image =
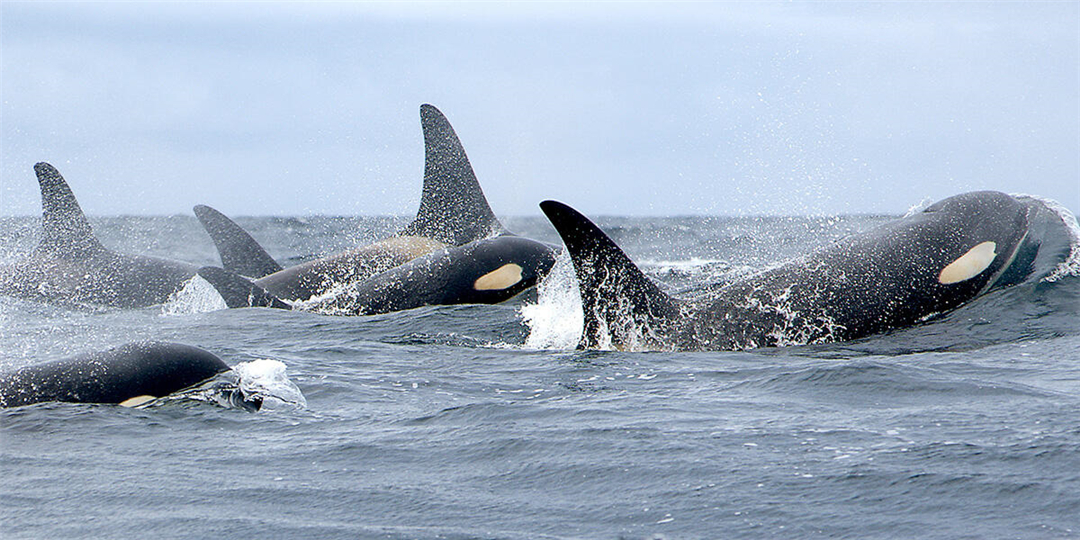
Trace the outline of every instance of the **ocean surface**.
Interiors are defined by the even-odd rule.
[[[144,339],[170,340],[205,348],[237,367],[277,360],[299,393],[254,413],[193,399],[160,400],[145,408],[48,403],[0,411],[0,539],[152,538],[379,539],[1080,538],[1080,276],[1031,281],[986,295],[961,309],[915,327],[845,343],[732,352],[650,353],[574,350],[580,323],[567,261],[563,259],[544,286],[502,305],[433,307],[364,318],[262,309],[227,310],[208,284],[197,279],[167,305],[138,310],[71,309],[0,297],[0,368],[16,367]],[[892,218],[885,216],[762,218],[628,218],[593,216],[645,271],[674,291],[762,269]],[[405,222],[394,218],[238,218],[277,259],[292,264],[381,237]],[[214,247],[193,216],[91,218],[101,242],[115,250],[217,265]],[[0,262],[10,262],[35,246],[38,219],[0,218]],[[504,220],[509,230],[558,245],[556,231],[538,217]]]

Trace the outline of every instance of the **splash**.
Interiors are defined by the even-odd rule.
[[[584,322],[580,294],[577,281],[570,256],[565,249],[560,252],[552,269],[537,287],[538,295],[536,303],[521,306],[519,314],[530,330],[524,345],[525,349],[571,349],[577,346],[581,338]]]
[[[231,370],[225,372],[191,389],[143,404],[138,404],[139,408],[175,400],[192,400],[217,404],[222,407],[242,409],[250,412],[297,409],[306,408],[306,400],[297,386],[287,377],[285,363],[267,358],[238,364]]]
[[[357,310],[362,312],[364,306],[359,301],[359,296],[356,286],[357,282],[345,280],[333,284],[321,293],[313,295],[306,299],[293,301],[289,300],[283,300],[288,304],[292,306],[294,310],[304,311],[323,315],[340,316],[349,316],[357,314]]]
[[[837,324],[832,318],[823,314],[804,314],[794,308],[790,300],[792,290],[790,286],[778,294],[770,293],[771,301],[763,302],[755,298],[747,306],[756,309],[763,313],[772,315],[773,328],[765,335],[772,340],[772,344],[777,347],[798,346],[835,342],[840,331],[848,329],[843,325]]]
[[[196,275],[184,285],[184,287],[172,295],[167,302],[161,306],[162,315],[169,316],[209,312],[227,309],[228,307],[222,298],[210,283]]]
[[[260,359],[239,364],[232,369],[237,374],[239,389],[245,400],[250,402],[256,400],[261,401],[261,410],[268,410],[296,408],[307,408],[306,400],[298,387],[288,377],[286,373],[286,365],[282,362],[270,359]]]
[[[903,218],[907,218],[912,216],[921,212],[931,205],[935,201],[929,197],[924,197],[920,202],[910,207],[902,217]]]
[[[675,344],[669,341],[654,328],[647,324],[643,324],[634,318],[634,306],[628,299],[620,297],[608,301],[615,304],[614,309],[605,309],[599,305],[595,306],[595,312],[594,317],[597,323],[596,339],[597,338],[596,348],[600,350],[615,350],[627,352],[668,351],[675,351]],[[611,313],[618,314],[612,318]]]

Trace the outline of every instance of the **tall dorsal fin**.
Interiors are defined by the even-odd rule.
[[[504,228],[494,215],[477,180],[464,149],[452,127],[443,114],[432,105],[424,104],[420,110],[425,143],[425,170],[421,203],[415,219],[401,234],[419,236],[435,239],[450,245],[463,245],[472,241],[505,232]]]
[[[56,168],[45,162],[35,164],[34,168],[40,187],[43,211],[42,234],[38,249],[54,253],[81,253],[104,248],[95,237],[89,222],[68,185]]]
[[[659,289],[606,234],[587,218],[567,205],[551,200],[540,203],[540,207],[560,235],[572,260],[579,286],[584,317],[584,329],[581,346],[592,348],[608,343],[617,348],[671,348],[674,336],[670,334],[678,324],[681,307],[679,302]]]
[[[292,307],[256,284],[233,272],[221,268],[208,266],[198,269],[198,275],[210,283],[217,291],[229,308],[260,307],[268,307],[288,310]]]
[[[282,270],[282,266],[274,260],[256,240],[240,226],[223,214],[209,206],[197,205],[193,210],[203,227],[211,237],[218,251],[222,264],[225,269],[247,277],[257,279]]]

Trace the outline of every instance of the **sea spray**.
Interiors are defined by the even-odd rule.
[[[552,269],[537,288],[538,293],[536,303],[525,304],[520,310],[520,316],[531,330],[523,346],[527,349],[573,349],[578,345],[583,329],[583,313],[578,285],[571,258],[565,249],[560,252]]]
[[[209,312],[227,309],[228,307],[220,295],[210,283],[197,275],[190,280],[178,291],[171,296],[168,301],[161,306],[162,315],[170,316]]]
[[[255,398],[261,399],[261,409],[298,408],[307,408],[306,400],[298,387],[288,377],[286,373],[286,365],[282,362],[270,359],[260,359],[242,363],[235,366],[233,370],[237,375],[239,388],[245,400],[249,401]]]

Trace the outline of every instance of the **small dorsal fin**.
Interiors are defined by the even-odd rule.
[[[462,145],[452,127],[443,114],[434,106],[426,104],[421,106],[421,118],[425,144],[425,170],[421,202],[416,218],[401,234],[431,238],[452,245],[463,245],[472,241],[503,233],[505,229],[494,215],[484,195]]]
[[[670,348],[670,331],[679,323],[680,303],[659,289],[657,285],[648,279],[620,248],[590,220],[567,205],[554,201],[543,201],[540,207],[561,236],[572,261],[578,281],[584,317],[584,330],[581,345],[590,348],[602,345],[606,341],[617,348],[629,347]]]
[[[255,279],[263,277],[282,270],[282,266],[274,260],[254,238],[231,219],[209,206],[197,205],[193,210],[198,219],[212,239],[218,251],[223,267],[232,272]]]
[[[198,275],[210,283],[217,291],[229,308],[260,307],[267,307],[290,310],[291,306],[259,286],[236,273],[217,267],[208,266],[198,269]]]
[[[38,249],[54,253],[79,253],[105,249],[95,237],[89,222],[68,185],[56,168],[45,162],[35,164],[34,168],[40,187],[43,211],[42,234]]]

